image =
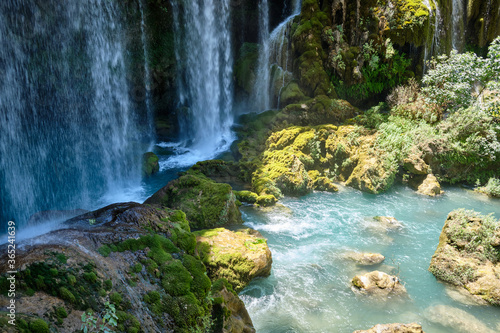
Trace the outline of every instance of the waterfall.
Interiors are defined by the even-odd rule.
[[[137,198],[141,183],[141,156],[144,151],[142,129],[137,125],[139,116],[131,107],[124,55],[124,22],[117,2],[104,0],[84,0],[63,2],[52,0],[37,1],[9,0],[0,3],[0,71],[2,78],[0,86],[0,213],[2,222],[13,219],[23,225],[32,213],[43,210],[79,208],[92,208],[109,201]]]
[[[184,1],[173,1],[173,11],[175,35],[175,51],[179,72],[178,90],[181,107],[179,108],[181,123],[181,131],[184,140],[194,156],[192,160],[186,157],[182,158],[187,163],[194,161],[213,157],[216,153],[227,149],[233,140],[231,129],[233,122],[232,108],[233,104],[232,70],[233,62],[231,51],[230,18],[229,0]]]
[[[271,109],[270,100],[270,65],[269,61],[270,55],[269,11],[269,7],[268,0],[261,0],[259,4],[259,39],[260,43],[258,63],[258,67],[256,75],[256,79],[254,88],[255,108],[260,111]]]
[[[460,52],[464,51],[465,22],[464,17],[465,13],[464,10],[464,0],[453,0],[452,3],[452,48]]]
[[[145,96],[144,94],[147,115],[148,123],[148,133],[150,136],[150,143],[148,149],[148,151],[152,150],[154,142],[155,125],[154,124],[154,115],[152,103],[151,88],[152,90],[151,73],[148,60],[149,60],[149,55],[147,46],[146,33],[146,25],[144,15],[144,11],[143,0],[138,0],[139,4],[141,20],[140,26],[141,30],[141,41],[143,50],[144,64],[144,80]]]
[[[291,63],[291,57],[289,47],[290,23],[296,16],[300,14],[301,4],[301,0],[294,0],[292,4],[292,13],[269,34],[269,21],[268,4],[267,0],[261,0],[259,7],[260,39],[261,43],[258,62],[257,76],[254,88],[255,109],[261,111],[280,107],[280,95],[281,91],[291,79],[291,74],[288,67]],[[277,101],[273,101],[276,96]]]

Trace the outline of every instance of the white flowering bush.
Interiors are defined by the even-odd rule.
[[[424,76],[422,81],[424,85],[422,92],[426,95],[429,102],[438,104],[442,107],[451,111],[455,111],[461,108],[465,108],[482,101],[483,91],[486,89],[498,96],[500,85],[500,37],[497,37],[490,46],[487,58],[480,57],[473,53],[466,53],[460,54],[453,50],[449,56],[443,55],[431,61],[429,72]],[[489,100],[484,107],[490,106]]]

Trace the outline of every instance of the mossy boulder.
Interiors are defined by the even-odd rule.
[[[142,170],[143,176],[148,177],[155,173],[159,172],[159,159],[157,155],[152,152],[148,152],[143,155],[143,159]]]
[[[234,71],[236,79],[238,86],[244,90],[248,95],[252,94],[255,83],[257,66],[258,66],[259,50],[259,45],[254,43],[243,43],[240,49],[238,54],[238,58],[235,63]]]
[[[443,192],[439,183],[437,179],[434,175],[430,174],[428,174],[421,184],[418,187],[417,193],[418,191],[418,193],[433,197],[442,194]]]
[[[216,227],[231,224],[238,224],[242,223],[241,214],[236,204],[236,198],[230,185],[223,183],[217,183],[210,179],[200,172],[191,170],[178,178],[170,182],[164,187],[158,191],[145,201],[146,204],[163,206],[181,210],[185,213],[192,229],[200,229]]]
[[[500,268],[500,223],[491,216],[483,216],[476,212],[468,210],[455,210],[449,214],[440,235],[439,244],[431,260],[429,271],[439,279],[460,287],[464,288],[473,295],[482,298],[492,305],[500,305],[500,280],[499,276]]]
[[[290,104],[295,104],[297,103],[308,99],[301,90],[297,82],[293,81],[292,81],[283,88],[280,95],[280,104],[286,106]]]
[[[244,191],[234,191],[234,193],[238,201],[253,204],[257,202],[259,196],[255,193],[250,191]]]
[[[243,229],[239,231],[232,231],[222,228],[203,230],[195,232],[197,243],[197,250],[200,256],[207,267],[209,276],[213,281],[222,278],[226,279],[236,291],[240,291],[254,278],[260,276],[268,276],[271,270],[272,258],[267,242],[259,232],[251,229]]]

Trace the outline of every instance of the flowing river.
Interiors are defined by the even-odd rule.
[[[360,329],[367,329],[379,323],[420,323],[426,333],[457,332],[500,332],[500,309],[496,307],[473,305],[457,301],[457,297],[468,300],[455,290],[438,281],[428,270],[430,260],[437,247],[440,233],[449,212],[459,208],[473,209],[484,214],[494,213],[496,218],[500,217],[500,200],[455,187],[445,188],[445,194],[438,198],[429,198],[418,194],[406,187],[397,186],[386,193],[377,195],[366,194],[353,189],[343,188],[337,193],[313,193],[301,198],[284,198],[281,203],[286,207],[275,208],[266,212],[249,207],[242,207],[243,216],[247,226],[257,229],[266,237],[273,256],[273,269],[270,277],[254,280],[241,294],[258,333],[305,332],[334,332],[345,333]],[[377,270],[399,276],[408,291],[408,298],[377,301],[365,296],[356,294],[351,290],[350,281],[356,274]],[[384,254],[386,260],[377,266],[359,266],[343,256],[350,251],[374,252]],[[404,226],[399,230],[388,231],[378,228],[372,217],[377,216],[394,216]]]

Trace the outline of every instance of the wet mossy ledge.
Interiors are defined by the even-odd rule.
[[[66,229],[54,231],[40,237],[32,242],[19,244],[16,260],[19,264],[19,272],[16,277],[16,327],[1,321],[1,330],[7,332],[79,332],[82,325],[81,314],[91,312],[97,317],[104,315],[106,301],[115,306],[118,319],[116,332],[203,332],[212,326],[213,332],[254,332],[253,325],[243,304],[233,289],[239,290],[255,276],[264,276],[269,273],[271,265],[270,253],[266,241],[249,231],[240,233],[224,232],[225,237],[234,238],[242,242],[242,247],[228,252],[221,249],[221,245],[211,248],[196,241],[200,235],[218,234],[217,230],[193,233],[183,211],[134,203],[120,203],[78,216],[65,222]],[[0,276],[0,305],[5,312],[9,301],[7,295],[10,283],[5,273]],[[252,261],[254,254],[258,259],[263,252],[266,270],[255,270],[258,260]],[[7,272],[7,261],[5,256],[1,261],[2,272]],[[225,252],[218,259],[217,251]],[[237,272],[226,275],[222,272]]]

